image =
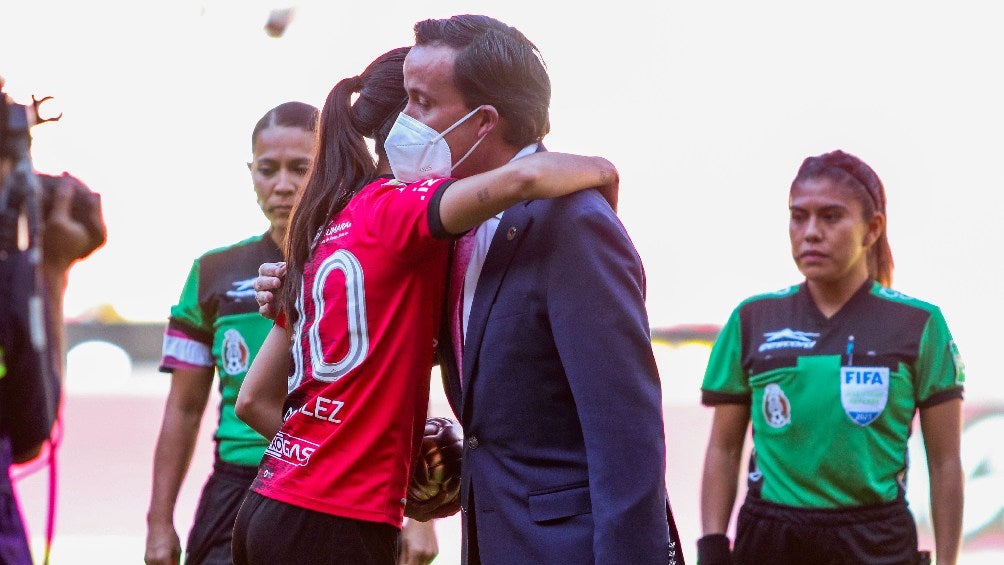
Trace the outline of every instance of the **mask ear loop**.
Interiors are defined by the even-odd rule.
[[[480,137],[464,155],[456,163],[452,165],[450,169],[450,173],[466,159],[470,156],[473,152],[484,139],[487,135],[487,133]]]
[[[482,109],[485,105],[480,105],[474,109],[440,134],[434,142],[444,138],[444,136],[467,120],[476,113]],[[484,139],[487,135],[487,133],[481,136],[459,160],[450,167],[450,173],[473,153],[473,152]]]
[[[482,109],[485,105],[480,105],[474,109],[445,130],[443,132],[439,133],[437,137],[433,142],[437,141],[442,138],[451,131],[459,126],[476,113]]]

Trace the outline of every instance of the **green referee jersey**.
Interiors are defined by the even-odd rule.
[[[268,233],[209,251],[194,262],[178,303],[172,307],[164,342],[160,371],[169,372],[179,368],[215,367],[221,399],[218,424],[215,436],[219,457],[226,462],[241,465],[258,466],[267,444],[266,440],[235,416],[234,407],[241,384],[251,363],[274,324],[259,314],[253,284],[262,263],[282,261],[282,254]]]
[[[907,465],[907,446],[915,410],[963,396],[964,367],[944,318],[936,306],[901,294],[869,279],[836,314],[827,319],[814,304],[804,284],[747,299],[735,309],[714,344],[702,386],[702,402],[706,405],[737,403],[750,405],[754,450],[749,477],[751,492],[771,502],[795,507],[828,508],[870,505],[893,500],[902,495]]]

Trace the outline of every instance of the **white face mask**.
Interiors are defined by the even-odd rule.
[[[441,133],[404,113],[400,113],[390,131],[384,145],[390,165],[396,179],[408,183],[431,179],[445,178],[471,154],[484,138],[479,138],[465,155],[454,164],[448,143],[444,140],[444,136],[467,120],[484,106],[479,106],[463,117]]]

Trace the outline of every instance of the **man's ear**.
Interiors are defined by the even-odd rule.
[[[499,126],[500,117],[496,107],[491,105],[483,105],[476,116],[478,126],[477,137],[483,137]]]

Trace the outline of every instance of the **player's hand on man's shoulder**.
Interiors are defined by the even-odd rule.
[[[603,178],[603,183],[597,187],[600,192],[611,206],[615,213],[617,210],[619,195],[619,173],[614,165],[607,160],[603,159],[609,167],[604,171]]]

